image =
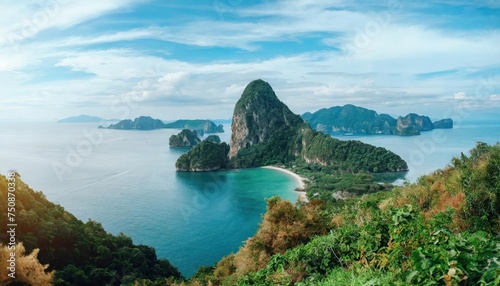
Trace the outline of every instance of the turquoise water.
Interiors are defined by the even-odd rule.
[[[297,201],[297,194],[292,191],[299,185],[288,175],[278,171],[261,168],[210,173],[179,173],[175,171],[175,160],[188,149],[169,149],[168,138],[179,130],[130,131],[112,130],[105,134],[93,124],[38,124],[0,125],[2,129],[0,164],[0,172],[5,175],[9,169],[17,170],[25,182],[38,191],[43,191],[49,200],[60,204],[80,219],[85,221],[90,218],[102,223],[105,229],[115,234],[122,232],[133,238],[134,242],[155,247],[158,256],[169,259],[185,276],[191,276],[200,265],[212,265],[226,255],[237,250],[247,238],[254,235],[266,206],[265,199],[276,194],[293,201]],[[226,133],[221,137],[227,141],[230,135]]]
[[[469,123],[465,122],[451,129],[439,129],[423,132],[418,136],[408,136],[376,135],[332,136],[343,140],[358,140],[370,144],[388,149],[401,156],[407,163],[410,171],[404,174],[404,178],[414,183],[418,177],[432,172],[438,169],[443,168],[449,163],[453,157],[459,156],[461,152],[468,155],[468,151],[474,147],[478,141],[490,144],[495,144],[500,141],[500,122],[495,122]]]
[[[0,123],[1,132],[0,149],[0,173],[4,174],[13,169],[18,171],[26,183],[38,191],[43,191],[49,200],[58,203],[84,221],[90,218],[102,223],[107,230],[115,234],[122,232],[132,237],[134,242],[154,246],[159,257],[166,258],[179,268],[184,275],[191,276],[200,265],[211,265],[227,254],[237,251],[244,241],[255,233],[265,208],[265,198],[278,195],[296,202],[297,196],[292,190],[298,185],[291,177],[278,171],[267,169],[251,169],[210,173],[180,173],[175,171],[174,162],[187,149],[169,149],[168,138],[179,130],[128,131],[96,129],[96,124],[59,124],[55,123],[15,124]],[[451,130],[434,130],[410,137],[390,136],[346,136],[338,138],[359,140],[374,145],[384,147],[398,154],[408,162],[410,169],[405,178],[413,182],[419,176],[443,167],[450,162],[451,158],[474,147],[476,140],[494,144],[500,139],[500,124],[494,122],[486,124],[463,124]],[[230,133],[221,134],[221,140],[229,141]],[[231,130],[226,124],[225,131]]]

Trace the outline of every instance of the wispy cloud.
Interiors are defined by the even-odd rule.
[[[427,104],[432,103],[436,112],[475,95],[479,89],[483,98],[490,98],[490,108],[500,108],[498,99],[500,66],[500,23],[496,26],[491,24],[492,19],[499,21],[495,3],[439,2],[411,3],[392,1],[393,4],[344,1],[266,1],[250,5],[243,1],[228,2],[221,10],[213,5],[188,6],[180,0],[161,4],[154,1],[130,0],[113,0],[101,2],[49,0],[0,4],[0,73],[3,95],[0,99],[0,106],[10,106],[22,98],[22,106],[4,108],[0,117],[52,118],[54,105],[70,114],[88,112],[107,117],[118,117],[111,108],[113,102],[133,98],[135,107],[129,116],[146,114],[168,119],[187,116],[177,108],[181,105],[196,111],[187,114],[205,117],[229,117],[234,104],[246,84],[257,77],[271,82],[281,99],[296,112],[312,111],[319,108],[348,103],[353,103],[390,112],[390,108],[402,110],[408,107],[432,112]],[[452,12],[462,7],[470,14],[457,21]],[[447,17],[439,17],[433,9],[443,13]],[[155,9],[165,9],[160,13],[152,13]]]

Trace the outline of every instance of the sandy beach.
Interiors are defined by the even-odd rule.
[[[299,184],[299,188],[304,189],[305,187],[305,183],[304,181],[305,179],[297,174],[290,171],[286,169],[274,166],[265,166],[261,168],[263,168],[277,170],[285,173],[293,177]],[[307,196],[305,191],[295,191],[297,192],[301,202],[308,202]]]

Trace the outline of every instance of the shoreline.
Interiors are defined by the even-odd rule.
[[[297,174],[289,170],[282,168],[274,166],[264,166],[260,168],[270,169],[282,172],[292,177],[298,182],[299,186],[298,188],[303,189],[305,189],[306,184],[305,183],[305,178],[304,178]],[[294,190],[298,195],[300,201],[303,202],[310,202],[307,198],[306,193],[305,191],[296,191]]]

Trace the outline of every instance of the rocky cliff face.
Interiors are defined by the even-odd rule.
[[[248,84],[241,97],[236,104],[234,111],[231,128],[232,132],[229,157],[232,158],[243,148],[249,147],[261,142],[266,142],[273,134],[277,130],[285,126],[292,126],[302,123],[302,119],[297,115],[291,112],[286,105],[279,100],[270,85],[266,82],[262,80],[255,80]]]
[[[200,143],[202,141],[197,137],[197,133],[196,131],[192,131],[188,129],[183,129],[180,133],[176,135],[172,135],[169,139],[169,146],[172,147],[192,147]]]
[[[414,113],[410,113],[404,117],[398,117],[396,125],[395,134],[402,135],[419,135],[421,131],[428,131],[434,128],[433,124],[429,117],[425,116],[420,116]]]

